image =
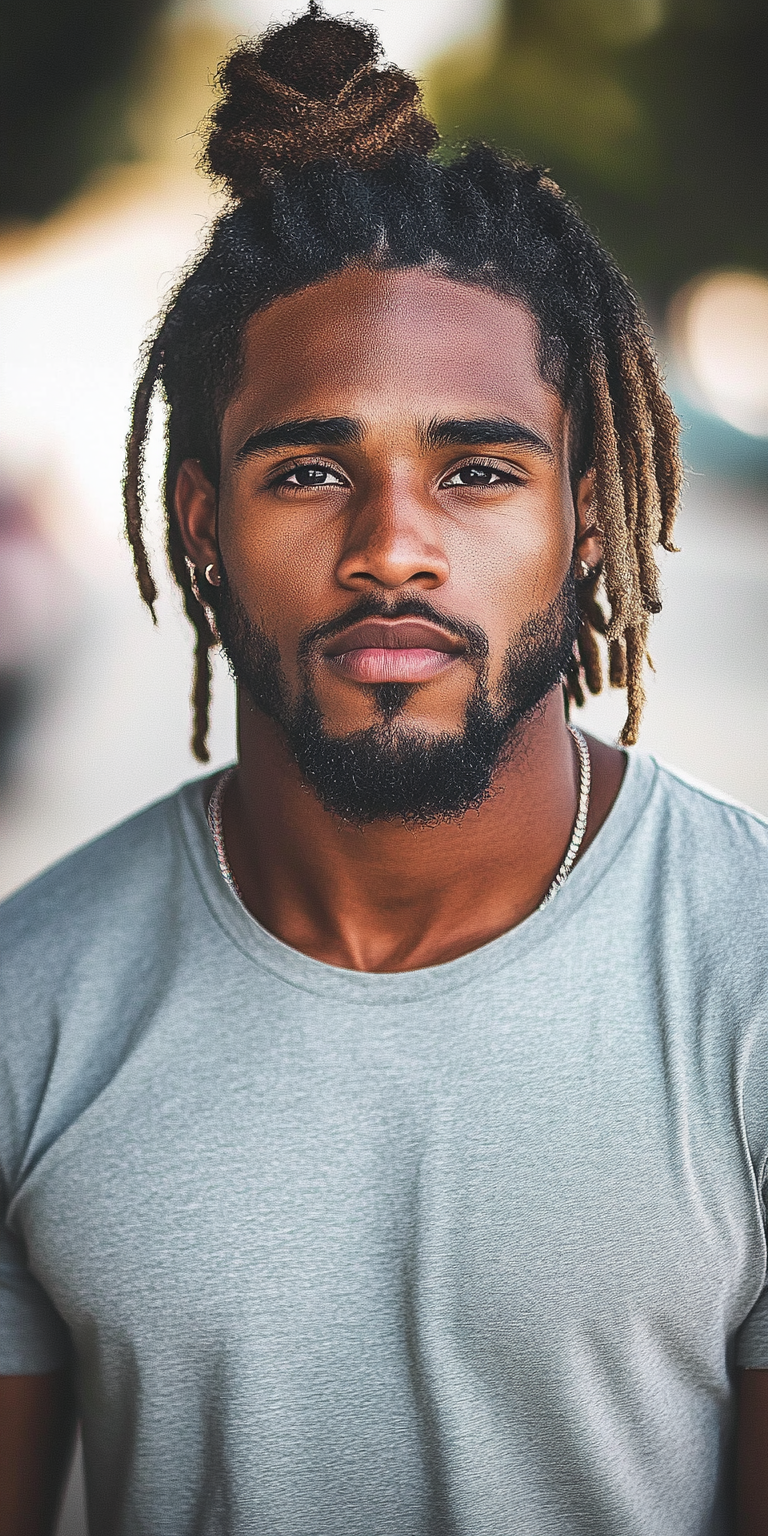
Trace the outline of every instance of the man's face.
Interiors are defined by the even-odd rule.
[[[353,269],[275,303],[252,318],[245,333],[243,382],[223,414],[218,525],[221,635],[239,682],[259,707],[278,721],[304,774],[330,809],[362,821],[395,814],[421,819],[457,814],[482,798],[519,722],[556,686],[573,645],[576,621],[572,574],[575,516],[567,459],[567,421],[561,400],[538,372],[535,323],[524,304],[420,270],[385,272]]]

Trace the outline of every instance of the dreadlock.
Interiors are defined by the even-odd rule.
[[[576,586],[582,625],[565,681],[566,701],[579,705],[603,687],[600,635],[607,643],[609,683],[627,690],[627,714],[620,740],[635,743],[644,702],[643,673],[650,616],[661,609],[655,547],[670,549],[681,481],[677,421],[661,380],[646,321],[626,279],[549,175],[480,144],[445,163],[430,157],[439,135],[422,110],[417,82],[396,67],[379,67],[380,45],[371,27],[325,16],[313,1],[304,16],[236,49],[220,68],[221,99],[212,114],[204,164],[228,188],[232,202],[214,225],[204,254],[182,279],[146,352],[145,367],[136,392],[125,476],[126,522],[140,593],[154,615],[156,592],[143,537],[143,456],[152,397],[160,383],[167,403],[166,532],[168,559],[196,637],[193,692],[193,751],[205,762],[216,591],[189,568],[172,502],[178,470],[186,458],[198,459],[214,487],[219,483],[219,428],[224,408],[238,381],[243,330],[251,315],[278,297],[316,283],[354,263],[384,268],[428,267],[463,283],[476,283],[524,302],[537,320],[541,374],[557,390],[571,416],[571,478],[594,469],[596,510],[605,548],[601,568]]]

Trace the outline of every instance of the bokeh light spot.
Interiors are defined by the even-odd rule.
[[[740,430],[755,436],[768,436],[768,276],[742,271],[723,271],[704,275],[687,284],[673,299],[669,313],[669,330],[686,387],[694,400]]]

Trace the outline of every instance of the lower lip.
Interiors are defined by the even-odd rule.
[[[359,682],[371,684],[394,683],[417,683],[430,679],[453,665],[457,659],[457,653],[447,652],[424,648],[360,648],[343,653],[330,659],[346,676]]]

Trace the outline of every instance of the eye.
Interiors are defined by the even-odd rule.
[[[442,482],[443,486],[451,488],[458,487],[476,487],[483,488],[499,484],[521,484],[523,478],[492,464],[475,461],[460,466],[452,472],[450,476]]]
[[[283,485],[301,489],[324,488],[330,486],[343,486],[347,484],[345,477],[337,470],[328,465],[315,462],[304,462],[295,466],[280,475],[273,481],[273,485]]]

